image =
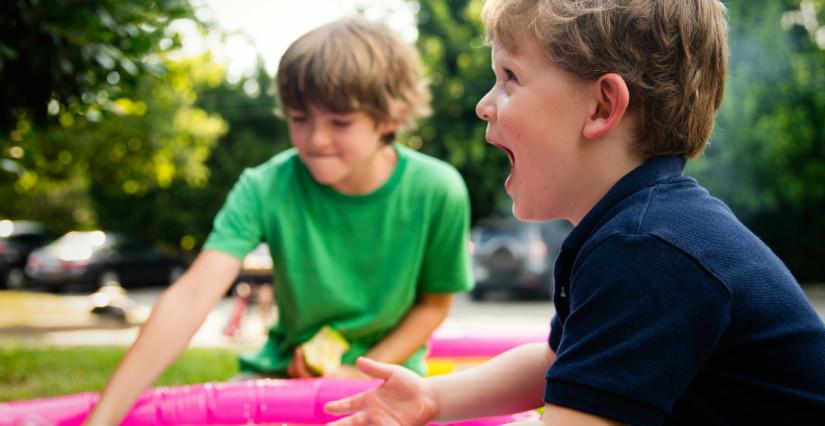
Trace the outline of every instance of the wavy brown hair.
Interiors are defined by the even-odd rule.
[[[344,18],[320,26],[306,33],[291,44],[281,58],[276,78],[282,113],[286,110],[307,111],[310,105],[332,112],[341,113],[360,111],[366,112],[378,123],[399,122],[402,131],[412,126],[417,120],[429,114],[430,91],[423,78],[420,58],[416,49],[385,25],[362,18]]]
[[[715,115],[723,98],[728,56],[726,8],[719,0],[487,0],[481,15],[489,38],[507,50],[517,54],[522,37],[533,37],[539,41],[548,59],[562,68],[584,79],[595,80],[607,73],[616,73],[625,79],[630,91],[630,111],[638,113],[640,124],[638,131],[637,150],[647,157],[676,154],[691,158],[702,152],[713,128]]]

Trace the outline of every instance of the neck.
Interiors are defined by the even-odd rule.
[[[364,162],[345,179],[330,186],[340,193],[348,195],[362,195],[370,193],[378,189],[386,183],[392,175],[398,160],[396,151],[392,144],[381,144]]]
[[[618,140],[604,141],[588,141],[594,143],[584,150],[582,154],[586,160],[581,163],[586,164],[582,174],[585,178],[579,187],[581,191],[581,196],[577,197],[575,205],[571,209],[571,215],[568,219],[575,227],[584,217],[606,194],[620,179],[642,164],[646,159],[633,150],[630,140]]]

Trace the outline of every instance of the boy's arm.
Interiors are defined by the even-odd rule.
[[[425,344],[435,330],[446,318],[453,301],[453,294],[423,293],[397,326],[382,340],[364,355],[368,358],[379,361],[396,364],[402,363]]]
[[[378,388],[347,398],[327,404],[324,409],[334,414],[354,414],[332,424],[339,426],[370,424],[395,425],[416,425],[430,422],[501,415],[536,408],[542,405],[546,371],[555,359],[555,354],[545,342],[523,345],[504,353],[477,367],[449,374],[423,379],[400,366],[377,363],[367,359],[359,359],[358,367],[370,375],[384,380],[384,384]]]
[[[183,351],[210,311],[227,292],[240,268],[240,261],[230,255],[207,249],[199,255],[189,270],[158,299],[147,322],[143,325],[137,338],[122,360],[107,384],[98,402],[86,420],[86,425],[109,425],[118,424],[132,406],[143,390],[150,386],[167,366]]]

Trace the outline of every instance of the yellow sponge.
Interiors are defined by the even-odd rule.
[[[328,326],[324,326],[308,341],[302,345],[303,354],[306,365],[313,374],[321,376],[334,372],[340,367],[342,355],[348,350],[350,346],[346,339],[337,331]]]

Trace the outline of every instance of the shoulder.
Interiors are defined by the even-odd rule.
[[[452,194],[459,196],[465,196],[467,193],[466,185],[461,175],[456,168],[447,162],[404,146],[398,145],[399,154],[406,159],[406,169],[405,173],[407,181],[428,191],[433,191]]]
[[[275,155],[265,162],[253,167],[245,168],[239,179],[239,184],[246,186],[265,187],[272,185],[278,182],[284,182],[290,177],[294,175],[296,168],[300,161],[296,151],[293,147]]]
[[[647,235],[657,237],[689,252],[693,252],[695,247],[715,244],[718,237],[707,240],[715,234],[724,233],[740,235],[752,235],[721,200],[713,197],[692,178],[679,176],[661,182],[632,194],[614,206],[607,219],[595,233],[589,242],[597,242],[616,234],[627,235]]]
[[[666,246],[669,250],[662,250],[661,255],[674,259],[679,258],[686,262],[695,263],[726,286],[738,282],[755,273],[766,274],[779,281],[793,280],[784,265],[764,243],[739,221],[732,211],[720,200],[712,196],[693,179],[689,177],[679,176],[662,182],[632,195],[615,207],[617,211],[599,229],[586,244],[590,250],[610,239],[613,244],[625,244],[629,241],[643,241],[655,251],[657,246]]]
[[[263,163],[253,167],[246,168],[241,176],[247,176],[258,179],[291,172],[299,160],[296,149],[290,148],[275,155]]]

